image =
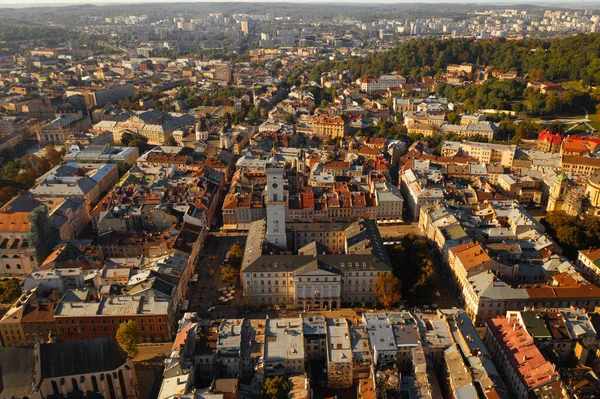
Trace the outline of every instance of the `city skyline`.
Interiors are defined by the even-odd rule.
[[[292,0],[288,1],[274,0],[266,0],[260,1],[250,0],[228,1],[194,0],[132,0],[128,1],[118,0],[104,0],[96,1],[74,0],[63,0],[59,2],[41,2],[38,0],[25,0],[17,2],[9,1],[0,3],[0,7],[14,8],[31,7],[55,7],[90,4],[95,5],[126,5],[130,4],[191,3],[234,3],[238,2],[245,3],[288,3],[311,4],[326,4],[375,5],[382,4],[386,5],[401,4],[424,4],[428,5],[437,4],[463,4],[486,5],[532,5],[541,6],[549,4],[556,6],[562,6],[570,8],[583,8],[593,6],[600,7],[600,1],[581,1],[577,6],[567,0],[531,0],[527,1],[503,0],[482,0],[465,2],[460,0],[425,0],[418,2],[411,0],[400,1],[396,0],[379,0],[375,2],[368,2],[364,0],[327,1],[317,0]]]

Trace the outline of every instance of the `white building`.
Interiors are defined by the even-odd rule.
[[[467,141],[457,142],[445,141],[442,146],[441,155],[445,157],[461,156],[474,158],[479,162],[489,164],[499,164],[505,167],[512,167],[515,157],[516,145],[509,145],[475,142]]]
[[[353,363],[352,350],[348,323],[345,318],[337,318],[335,319],[327,318],[327,375],[328,387],[333,388],[348,388],[352,386],[353,380]]]
[[[429,161],[423,161],[414,160],[414,168],[406,170],[400,175],[402,193],[407,205],[413,216],[414,221],[418,219],[420,212],[420,207],[426,204],[432,204],[438,201],[444,201],[444,194],[442,188],[436,184],[441,181],[442,177],[439,170],[434,169],[430,167]]]
[[[395,87],[399,87],[407,82],[403,76],[394,74],[389,75],[382,75],[378,78],[367,78],[361,81],[361,90],[369,93],[373,91],[386,90]]]
[[[266,377],[281,375],[297,375],[305,373],[305,365],[303,329],[302,318],[292,318],[267,319],[265,331],[264,363],[264,372]]]
[[[43,270],[38,270],[31,273],[23,282],[23,290],[27,291],[39,286],[41,287],[42,291],[50,291],[57,290],[61,293],[65,292],[69,289],[77,289],[85,287],[83,271],[80,267],[76,269],[65,269]]]
[[[377,223],[402,222],[402,215],[404,200],[400,191],[396,186],[386,182],[379,183],[374,183],[373,187],[375,194],[375,198],[377,209]]]

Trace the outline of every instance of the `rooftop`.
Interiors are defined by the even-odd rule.
[[[550,383],[558,378],[558,373],[555,369],[554,365],[546,360],[535,345],[532,338],[522,326],[516,322],[510,322],[506,317],[499,317],[485,320],[495,338],[499,343],[509,361],[519,377],[528,390],[531,390],[544,385]]]
[[[265,362],[276,362],[294,359],[304,359],[304,342],[302,328],[302,318],[280,318],[278,319],[267,319],[265,333],[265,350],[264,354]]]

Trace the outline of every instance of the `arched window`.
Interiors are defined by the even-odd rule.
[[[119,370],[118,373],[118,377],[121,388],[122,397],[125,398],[127,397],[127,388],[125,382],[125,381],[122,370]]]
[[[92,379],[93,391],[95,392],[99,392],[97,377],[94,375],[92,375]]]
[[[76,379],[74,378],[72,378],[72,383],[73,391],[75,392],[79,392],[79,387]]]
[[[13,255],[13,258],[18,259],[21,257],[18,255]]]
[[[106,374],[106,378],[107,380],[110,397],[110,399],[117,399],[115,389],[112,378],[110,375],[111,374]]]
[[[53,391],[55,395],[58,395],[59,393],[58,384],[54,380],[51,382]]]

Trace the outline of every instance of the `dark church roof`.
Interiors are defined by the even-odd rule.
[[[27,396],[33,392],[34,370],[34,349],[31,347],[9,347],[0,349],[0,397],[5,398],[15,396],[13,397]]]
[[[119,346],[114,339],[107,337],[103,338],[89,339],[71,341],[64,341],[40,345],[41,371],[42,379],[85,374],[94,373],[102,371],[112,371],[122,366],[127,361],[127,355]]]

